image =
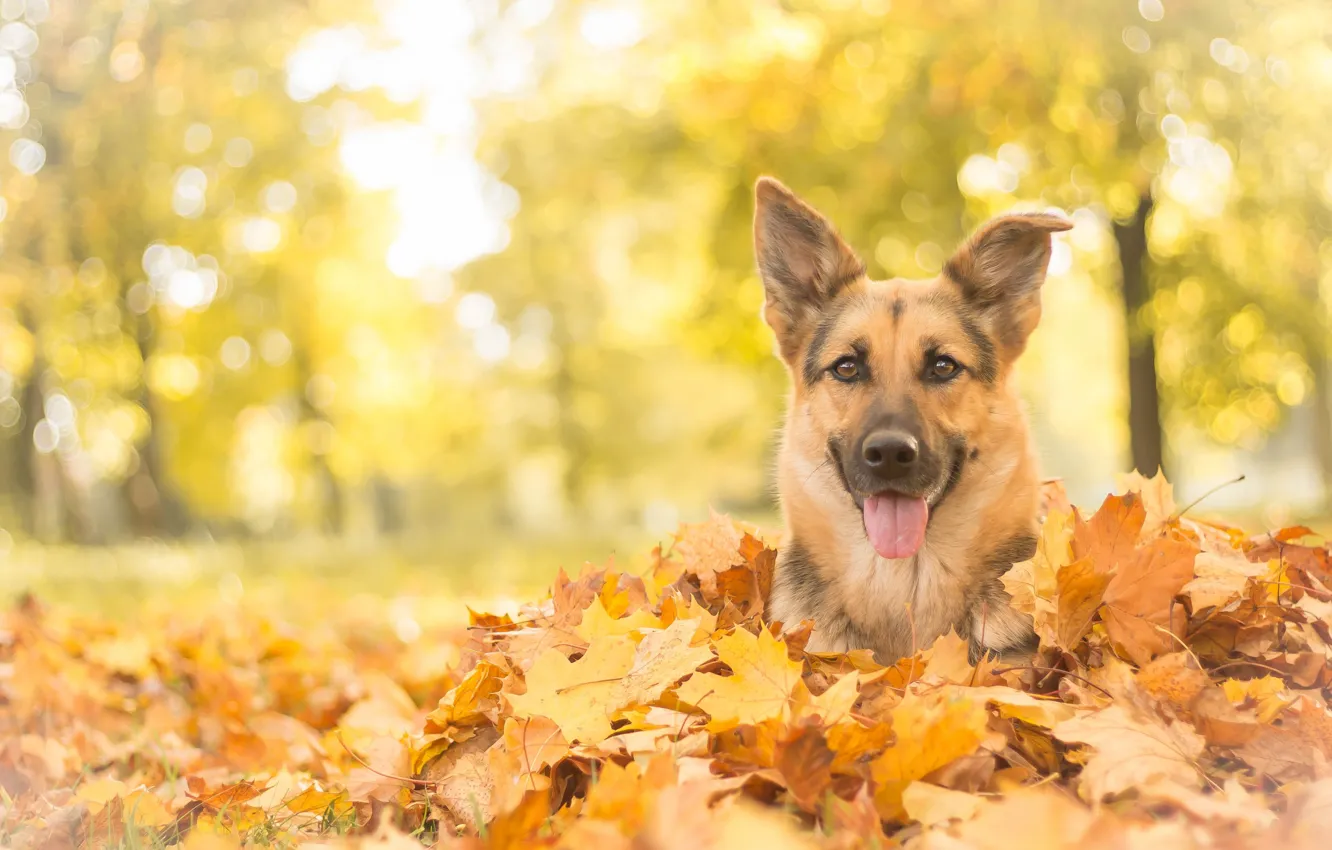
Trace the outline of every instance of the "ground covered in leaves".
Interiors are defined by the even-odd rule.
[[[1305,528],[1256,535],[1180,516],[1165,480],[1132,478],[1129,491],[1082,515],[1051,486],[1038,554],[1004,577],[1017,606],[1033,616],[1042,647],[1029,666],[969,665],[965,642],[951,634],[888,668],[863,653],[807,654],[808,624],[781,634],[762,618],[778,542],[722,516],[685,528],[641,577],[588,566],[573,580],[561,572],[548,597],[505,615],[471,613],[471,628],[407,637],[349,618],[299,632],[261,611],[232,606],[122,625],[74,620],[29,598],[0,620],[0,846],[20,848],[361,844],[383,847],[810,847],[1323,847],[1332,831],[1332,662],[1332,552]]]

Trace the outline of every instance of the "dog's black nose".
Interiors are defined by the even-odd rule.
[[[919,445],[917,439],[904,431],[891,430],[878,430],[867,435],[861,446],[862,457],[869,468],[884,479],[895,479],[912,473],[919,457]]]

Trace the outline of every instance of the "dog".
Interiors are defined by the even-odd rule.
[[[891,664],[952,630],[968,642],[973,664],[987,653],[1009,660],[1030,656],[1038,643],[1029,616],[1012,609],[999,576],[1036,553],[1040,494],[1036,461],[1024,410],[1013,379],[1013,368],[1038,322],[1053,233],[1071,229],[1070,221],[1044,212],[1006,215],[987,222],[962,245],[933,280],[870,280],[865,266],[829,221],[776,180],[764,176],[756,183],[755,254],[765,294],[763,312],[792,382],[777,464],[777,485],[786,531],[773,578],[768,616],[790,628],[807,618],[815,624],[807,650],[826,653],[870,648],[880,663]]]

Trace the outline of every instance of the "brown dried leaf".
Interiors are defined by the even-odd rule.
[[[1059,723],[1053,730],[1055,737],[1065,742],[1087,744],[1095,750],[1084,766],[1080,779],[1082,795],[1093,802],[1131,790],[1136,786],[1163,779],[1167,779],[1190,787],[1197,787],[1203,779],[1196,762],[1205,745],[1205,740],[1185,724],[1178,722],[1165,723],[1156,719],[1133,715],[1120,705],[1113,705],[1094,714]]]

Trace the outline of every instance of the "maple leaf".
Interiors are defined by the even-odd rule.
[[[860,694],[861,674],[856,670],[838,679],[822,693],[816,696],[812,694],[804,680],[798,682],[792,696],[793,719],[798,720],[817,717],[826,727],[839,723],[848,717]]]
[[[635,649],[631,641],[603,638],[591,643],[586,654],[576,662],[570,662],[559,650],[551,649],[540,655],[525,675],[527,690],[522,694],[505,694],[516,717],[543,716],[555,721],[568,741],[596,744],[611,734],[610,711],[610,696],[632,667]]]
[[[902,795],[909,784],[954,761],[975,752],[985,738],[988,716],[984,701],[972,698],[962,688],[947,688],[926,694],[908,693],[892,714],[892,729],[896,741],[871,764],[871,775],[877,787],[874,796],[876,807],[884,820],[899,820],[906,814],[902,806]]]
[[[1041,516],[1048,516],[1053,513],[1061,513],[1065,515],[1072,515],[1073,507],[1069,500],[1063,480],[1058,478],[1041,481],[1040,488]]]
[[[1225,747],[1240,747],[1257,737],[1264,728],[1252,710],[1237,708],[1227,699],[1223,691],[1209,683],[1198,695],[1190,706],[1194,725],[1204,736],[1208,744]]]
[[[954,820],[969,820],[978,814],[985,800],[978,795],[945,788],[921,781],[913,781],[907,786],[902,795],[903,808],[908,819],[929,826],[944,824]]]
[[[1237,529],[1174,517],[1168,485],[1160,478],[1128,480],[1132,496],[1112,496],[1088,522],[1058,509],[1044,522],[1036,556],[1005,575],[1015,606],[1032,614],[1051,669],[999,675],[969,665],[966,642],[950,632],[924,651],[884,668],[867,652],[804,654],[801,633],[781,639],[757,624],[774,552],[742,525],[715,514],[698,539],[716,544],[683,548],[691,560],[657,563],[642,579],[589,565],[574,582],[560,576],[549,597],[500,618],[463,608],[438,640],[381,642],[354,617],[356,640],[302,636],[264,614],[234,607],[194,622],[136,628],[59,619],[27,600],[0,616],[0,654],[10,667],[0,725],[23,732],[0,741],[6,843],[18,848],[106,848],[143,840],[201,850],[325,841],[331,826],[350,827],[368,814],[377,825],[345,846],[420,847],[411,833],[425,816],[438,824],[440,847],[516,849],[537,846],[812,846],[840,850],[896,840],[912,847],[1231,846],[1320,846],[1331,787],[1332,719],[1319,691],[1332,682],[1332,566],[1326,546],[1301,546],[1302,527],[1250,539]],[[1189,647],[1174,644],[1171,602],[1188,619]],[[187,777],[182,785],[135,786],[164,770]],[[889,839],[882,821],[920,823]],[[715,597],[701,591],[710,561]],[[191,687],[160,689],[166,676]],[[416,701],[439,700],[427,716]]]
[[[980,688],[968,688],[965,692],[966,698],[982,700],[997,707],[1001,716],[1020,720],[1029,724],[1048,729],[1079,714],[1078,708],[1053,698],[1040,698],[1027,693],[1003,686],[991,686]]]
[[[583,613],[582,619],[574,632],[589,643],[598,638],[628,635],[644,629],[657,628],[661,626],[660,618],[648,610],[640,610],[614,617],[608,612],[601,596],[597,596]]]
[[[1198,550],[1191,544],[1159,537],[1119,561],[1104,593],[1106,608],[1103,616],[1110,636],[1138,664],[1146,664],[1152,657],[1175,648],[1169,638],[1170,610],[1174,598],[1193,576],[1194,560]]]
[[[709,519],[702,523],[682,525],[673,547],[673,554],[678,556],[686,572],[697,577],[706,599],[718,597],[717,574],[745,564],[744,556],[739,552],[744,534],[729,517],[712,510]]]
[[[648,632],[636,648],[631,666],[625,675],[610,691],[609,705],[613,710],[633,705],[648,705],[660,699],[665,691],[715,656],[707,643],[692,645],[700,626],[698,620],[677,620],[666,628]]]
[[[490,721],[490,716],[497,708],[498,697],[506,670],[488,660],[480,660],[460,683],[439,700],[438,707],[427,715],[426,729],[428,733],[446,730],[451,726],[471,726]]]
[[[1060,568],[1056,576],[1057,594],[1055,625],[1055,641],[1057,646],[1067,649],[1075,647],[1091,628],[1092,622],[1113,579],[1112,575],[1098,571],[1090,558],[1084,558]]]
[[[1089,522],[1075,516],[1071,551],[1076,559],[1089,558],[1100,572],[1111,572],[1123,562],[1132,559],[1146,519],[1146,511],[1143,500],[1138,494],[1130,492],[1122,496],[1108,496]]]
[[[865,725],[853,719],[848,719],[834,725],[826,731],[826,736],[829,748],[835,753],[833,768],[834,773],[850,773],[855,771],[862,760],[868,756],[882,751],[892,738],[892,728],[888,722],[879,722]]]
[[[321,790],[313,785],[301,793],[283,803],[284,807],[295,814],[312,813],[321,815],[331,812],[335,818],[345,817],[354,811],[354,806],[344,790]]]
[[[1129,790],[1136,786],[1163,779],[1196,788],[1203,780],[1196,763],[1205,745],[1204,739],[1184,723],[1177,721],[1166,723],[1154,719],[1136,716],[1122,706],[1112,705],[1093,714],[1065,721],[1053,728],[1055,737],[1067,743],[1080,743],[1094,747],[1094,752],[1085,764],[1080,777],[1080,788],[1087,799],[1097,801]]]
[[[507,749],[520,754],[524,772],[533,773],[553,765],[569,753],[569,745],[557,724],[547,717],[535,716],[524,719],[510,717],[506,719],[502,738]]]
[[[1266,571],[1264,565],[1251,563],[1240,550],[1217,551],[1205,549],[1198,554],[1194,564],[1194,577],[1182,587],[1181,594],[1189,598],[1195,612],[1210,607],[1220,607],[1240,598],[1245,592],[1251,580],[1263,575]]]
[[[1255,710],[1258,722],[1268,724],[1298,699],[1298,695],[1289,691],[1286,683],[1281,677],[1269,676],[1246,680],[1226,679],[1221,685],[1223,691],[1232,704],[1238,707],[1247,707]]]
[[[1034,628],[1045,644],[1053,644],[1057,642],[1058,592],[1057,574],[1060,568],[1071,561],[1072,516],[1055,512],[1048,516],[1042,526],[1035,554],[1032,559],[1017,563],[1000,578],[1011,599],[1014,609],[1032,616]]]
[[[791,694],[801,677],[802,664],[789,658],[784,644],[765,629],[756,636],[744,629],[738,628],[715,642],[718,658],[732,670],[732,676],[722,676],[712,673],[692,675],[677,691],[678,699],[711,715],[708,730],[716,733],[743,723],[754,724],[770,718],[789,716]]]
[[[788,790],[797,804],[807,811],[812,811],[831,783],[834,755],[820,730],[807,726],[796,730],[794,735],[778,741],[775,747],[773,763],[785,782]]]
[[[405,804],[410,782],[396,777],[405,777],[411,769],[411,759],[408,746],[399,739],[382,736],[370,739],[360,747],[362,758],[368,766],[353,768],[348,777],[347,788],[350,799],[355,802],[378,801],[384,803],[391,802]]]
[[[1115,847],[1117,835],[1105,824],[1097,825],[1096,815],[1065,793],[1044,786],[1021,790],[994,801],[987,801],[973,817],[950,830],[965,847],[981,850],[1011,850],[1016,845],[1026,850],[1063,850],[1067,848],[1100,847]]]
[[[951,628],[949,631],[939,636],[923,654],[926,663],[924,675],[938,681],[956,683],[968,682],[979,676],[975,667],[969,660],[970,647],[968,642],[959,637]]]
[[[499,737],[494,729],[487,728],[480,735],[452,747],[427,768],[425,776],[431,786],[431,804],[447,810],[455,822],[467,824],[474,830],[491,820],[493,816],[491,801],[495,791],[496,780],[491,770],[487,752]]]
[[[1137,493],[1141,498],[1144,511],[1144,520],[1141,531],[1141,537],[1148,538],[1157,535],[1174,519],[1177,509],[1173,494],[1173,487],[1166,479],[1159,467],[1155,476],[1149,479],[1136,470],[1126,475],[1118,476],[1117,483],[1120,491]]]

